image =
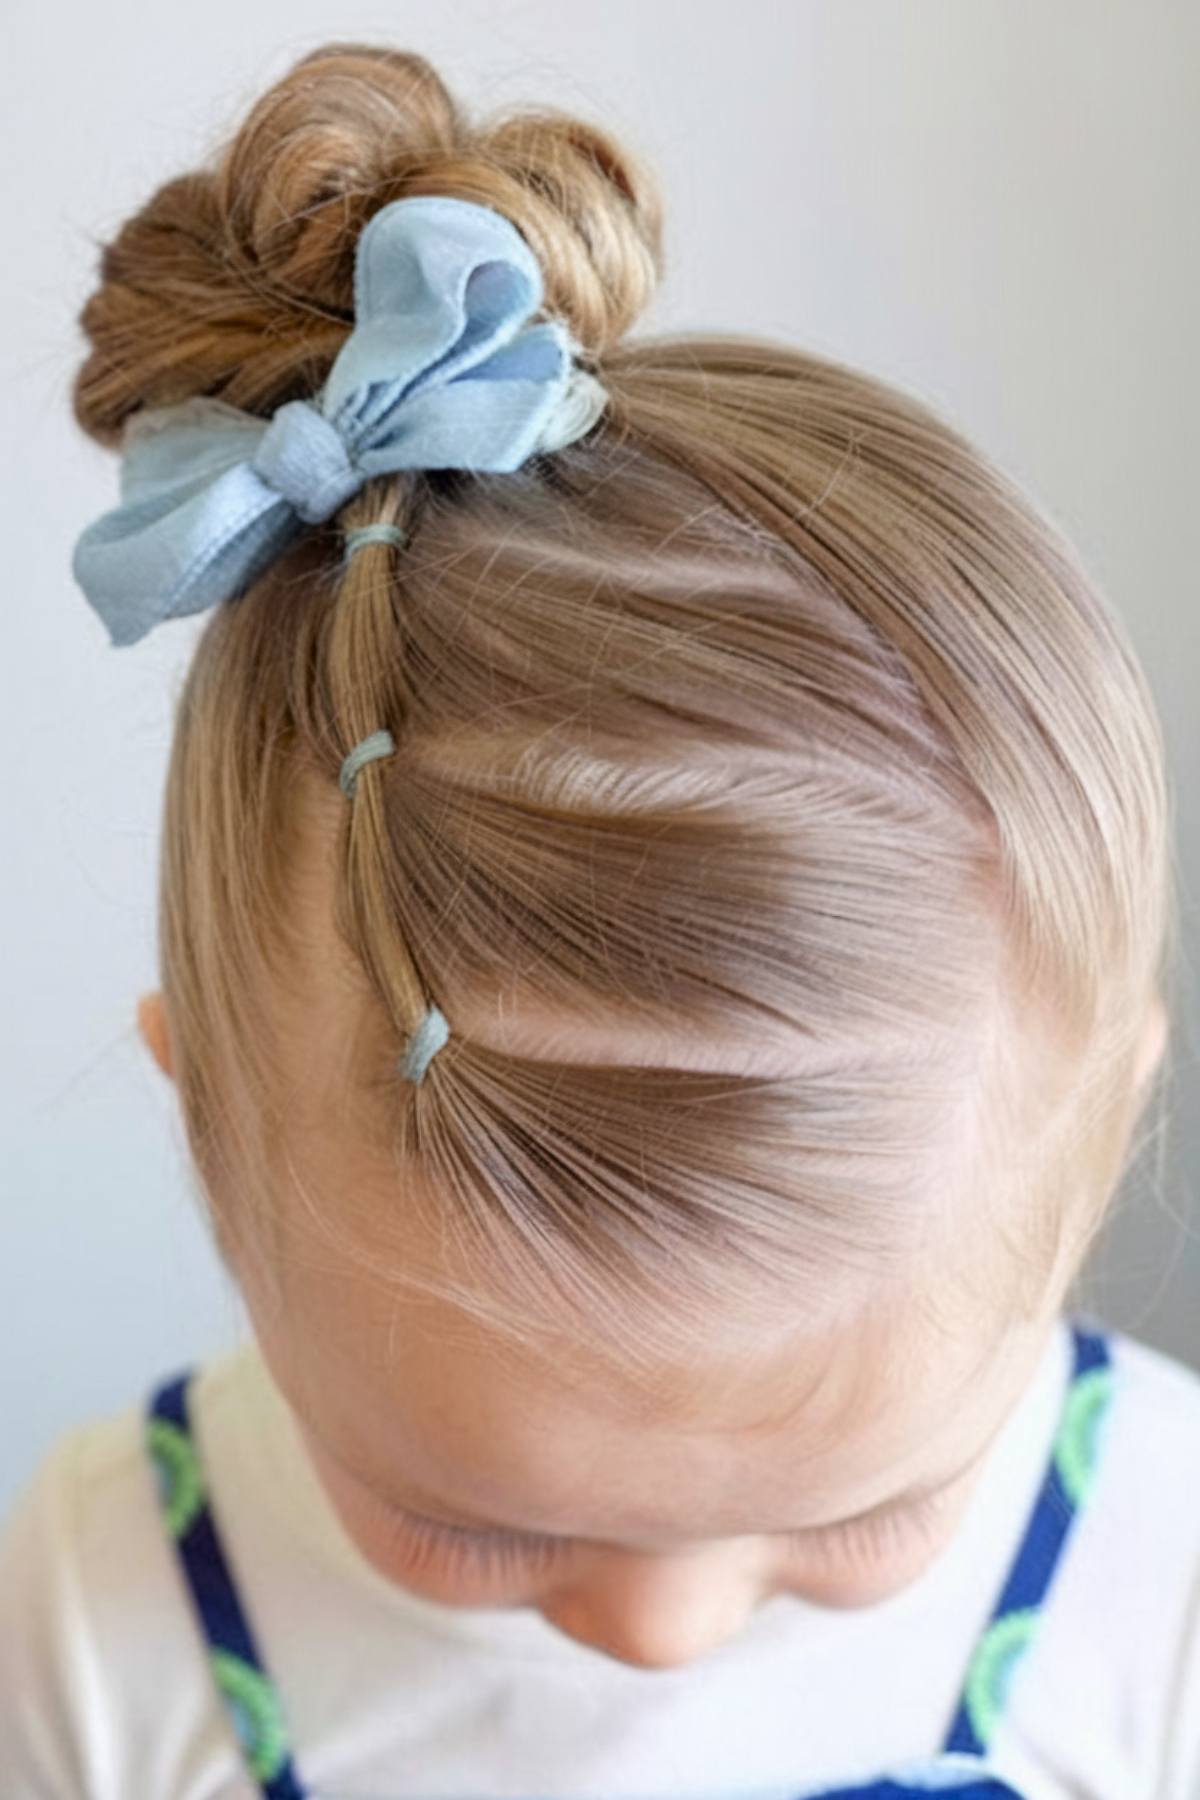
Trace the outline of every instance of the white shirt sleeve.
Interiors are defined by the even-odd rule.
[[[1200,1800],[1200,1565],[1190,1571],[1189,1589],[1190,1593],[1183,1640],[1175,1672],[1176,1678],[1167,1709],[1167,1728],[1161,1780],[1161,1800]]]
[[[110,1791],[104,1780],[104,1747],[95,1738],[105,1712],[95,1640],[88,1623],[79,1576],[73,1476],[80,1435],[67,1431],[36,1467],[0,1528],[0,1752],[5,1800],[104,1800]]]

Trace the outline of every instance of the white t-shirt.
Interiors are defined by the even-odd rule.
[[[1021,1541],[1045,1471],[1073,1363],[1070,1326],[1063,1318],[1030,1385],[994,1441],[981,1478],[950,1543],[911,1586],[873,1606],[837,1610],[781,1594],[760,1606],[739,1636],[681,1669],[640,1670],[580,1644],[529,1608],[460,1609],[407,1592],[372,1568],[340,1524],[253,1339],[201,1365],[189,1395],[192,1427],[230,1565],[292,1734],[295,1766],[318,1800],[408,1800],[409,1796],[659,1800],[725,1795],[788,1799],[911,1765],[939,1750],[965,1671]],[[144,1444],[144,1396],[123,1410],[68,1430],[40,1462],[0,1532],[0,1796],[17,1800],[258,1800],[211,1675]],[[1115,1379],[1094,1486],[1074,1522],[1031,1649],[1011,1695],[990,1760],[1032,1800],[1200,1800],[1200,1375],[1155,1349],[1108,1329]]]

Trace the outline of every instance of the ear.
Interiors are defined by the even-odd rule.
[[[1151,1003],[1143,1031],[1135,1073],[1135,1083],[1140,1088],[1147,1082],[1157,1068],[1164,1052],[1168,1033],[1168,1017],[1161,995],[1156,994]]]
[[[140,1035],[163,1073],[173,1080],[174,1070],[166,1018],[161,992],[157,990],[140,996],[137,1008],[137,1024]]]

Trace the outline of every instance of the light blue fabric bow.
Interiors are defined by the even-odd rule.
[[[118,647],[136,642],[160,621],[193,613],[242,594],[305,525],[331,517],[371,476],[409,468],[513,471],[535,452],[555,450],[583,435],[601,414],[609,396],[601,384],[573,361],[580,348],[562,320],[524,323],[543,301],[539,263],[515,225],[493,208],[447,196],[410,196],[388,204],[370,218],[355,247],[355,323],[317,399],[286,401],[269,421],[206,396],[135,414],[127,426],[120,471],[121,503],[86,527],[75,544],[71,571]]]

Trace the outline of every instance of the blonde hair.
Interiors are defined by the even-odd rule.
[[[80,321],[92,347],[74,389],[76,417],[93,439],[112,445],[135,410],[205,393],[261,415],[316,392],[351,327],[354,243],[373,211],[404,194],[449,194],[490,204],[517,225],[540,260],[547,313],[566,319],[610,403],[589,435],[508,475],[437,470],[372,479],[329,525],[308,528],[251,590],[207,620],[178,701],[163,820],[160,916],[162,982],[183,1117],[223,1256],[286,1253],[284,1185],[349,1254],[351,1201],[309,1193],[292,1142],[307,1105],[291,1056],[304,1037],[305,959],[338,956],[350,1029],[328,1117],[395,1169],[394,1214],[371,1221],[390,1281],[445,1295],[520,1341],[556,1321],[632,1369],[742,1324],[749,1338],[828,1319],[883,1291],[924,1292],[956,1258],[994,1310],[1031,1316],[1075,1274],[1107,1211],[1145,1102],[1132,1071],[1145,1014],[1168,976],[1175,929],[1163,746],[1152,697],[1125,632],[1060,532],[1005,475],[928,407],[869,375],[782,344],[728,334],[627,338],[663,270],[661,201],[649,172],[600,128],[543,108],[470,125],[426,59],[386,47],[332,43],[304,57],[261,98],[209,167],[167,182],[109,243]],[[486,1017],[507,1007],[653,1041],[655,1060],[550,1059],[487,1040]],[[419,1087],[397,1077],[396,1056],[432,1001],[452,1030]],[[458,1259],[435,1272],[403,1261],[403,1220],[424,1206]],[[336,783],[349,748],[386,726],[397,753],[363,769],[350,803]],[[335,949],[322,951],[303,909],[317,872],[329,883]],[[344,562],[342,531],[379,519],[406,530],[404,548],[372,542]],[[769,1073],[738,1061],[775,1044]]]

